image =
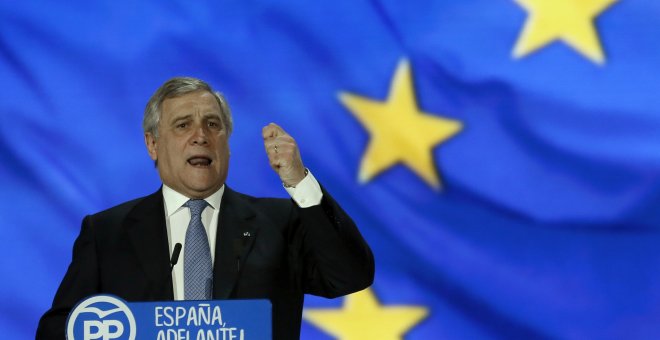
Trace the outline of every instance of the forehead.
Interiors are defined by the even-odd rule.
[[[208,115],[216,115],[220,118],[220,107],[214,95],[208,91],[200,90],[175,97],[165,99],[161,106],[162,120],[169,120],[184,116],[197,114]]]

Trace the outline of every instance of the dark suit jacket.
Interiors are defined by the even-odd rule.
[[[299,338],[304,293],[333,298],[364,289],[372,283],[374,274],[374,261],[371,251],[351,219],[325,191],[321,205],[307,208],[299,208],[291,199],[256,198],[238,193],[226,187],[221,203],[215,253],[213,299],[266,298],[271,300],[273,307],[273,339],[294,339]],[[41,317],[37,332],[37,339],[63,339],[66,317],[73,306],[86,296],[102,293],[114,294],[128,301],[173,300],[173,290],[169,264],[170,260],[162,191],[154,193],[84,218],[80,234],[74,244],[72,261],[54,299],[52,308]]]

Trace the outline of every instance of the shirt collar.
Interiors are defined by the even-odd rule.
[[[190,198],[187,197],[164,184],[163,185],[162,191],[164,199],[166,214],[168,218],[173,214],[177,212]],[[221,200],[225,189],[225,185],[223,184],[220,189],[211,195],[204,199],[210,206],[212,208],[217,210],[220,206]]]

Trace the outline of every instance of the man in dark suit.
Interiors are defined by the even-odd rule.
[[[304,293],[332,298],[364,289],[372,283],[374,274],[373,255],[353,222],[303,165],[295,140],[277,125],[271,124],[263,128],[264,147],[272,167],[293,199],[254,198],[234,191],[225,185],[230,155],[228,141],[232,128],[231,114],[223,97],[200,79],[174,78],[162,85],[151,98],[145,110],[144,123],[145,140],[149,154],[156,164],[164,186],[155,193],[86,217],[74,246],[72,261],[54,299],[52,307],[40,320],[36,337],[40,339],[63,339],[66,316],[77,302],[90,295],[102,293],[116,294],[128,301],[143,301],[197,299],[189,291],[194,285],[187,268],[208,265],[208,294],[203,298],[224,299],[267,298],[273,303],[273,339],[299,339]],[[204,255],[194,254],[186,248],[194,220],[201,220]],[[183,245],[182,258],[170,273],[170,258],[177,242]],[[202,212],[194,215],[191,202],[202,202]]]

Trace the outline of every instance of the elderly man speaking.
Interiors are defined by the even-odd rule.
[[[168,80],[151,97],[145,110],[143,125],[146,147],[158,170],[163,186],[153,194],[127,202],[84,218],[80,234],[74,244],[72,261],[56,294],[52,306],[39,321],[37,339],[63,339],[66,318],[72,307],[86,296],[102,293],[114,294],[128,301],[233,299],[266,298],[273,303],[273,339],[299,339],[304,293],[333,298],[364,289],[373,282],[375,264],[372,253],[352,220],[320,185],[303,163],[295,140],[276,124],[268,124],[262,132],[265,150],[272,168],[279,177],[292,199],[256,198],[233,191],[226,183],[230,153],[228,140],[232,130],[231,112],[223,96],[201,80],[181,77]],[[181,244],[181,259],[171,271],[170,258],[177,244]]]

